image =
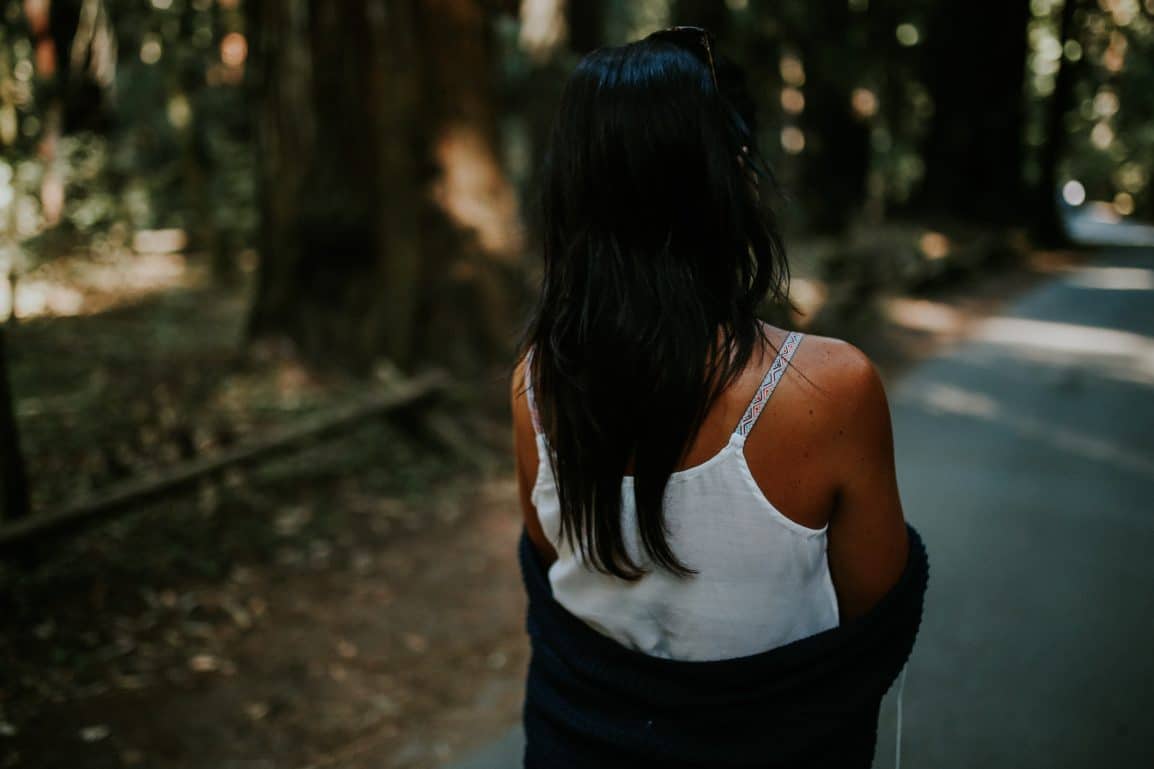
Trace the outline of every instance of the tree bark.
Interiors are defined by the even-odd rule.
[[[802,39],[801,52],[806,70],[805,105],[800,122],[806,137],[806,146],[802,159],[802,181],[808,193],[807,219],[812,230],[823,235],[841,235],[864,204],[871,156],[869,125],[854,115],[852,107],[853,84],[844,68],[845,57],[854,57],[848,5],[844,0],[824,3],[827,30],[840,36],[840,42],[810,38]]]
[[[1073,104],[1075,73],[1076,65],[1063,54],[1060,61],[1054,89],[1047,106],[1046,127],[1046,137],[1039,156],[1040,173],[1038,186],[1035,192],[1036,222],[1036,237],[1043,245],[1058,246],[1065,244],[1068,240],[1061,218],[1057,198],[1059,175],[1059,166],[1068,144],[1065,118]],[[1075,27],[1075,15],[1082,4],[1080,0],[1065,0],[1062,11],[1059,37],[1064,50],[1067,43],[1080,37]]]
[[[62,109],[60,130],[64,135],[86,130],[99,131],[106,130],[112,121],[109,99],[115,71],[116,43],[112,25],[104,0],[49,0],[48,5],[49,34],[53,42],[55,62],[53,79],[54,97],[59,100]]]
[[[1027,25],[1030,13],[1028,0],[953,0],[937,3],[929,24],[924,53],[934,113],[924,150],[925,175],[920,198],[923,213],[1000,226],[1021,221],[1026,212],[1022,170],[1023,160],[1024,81],[1027,55]]]
[[[805,136],[805,146],[797,159],[799,196],[803,202],[807,228],[823,235],[841,235],[864,204],[871,154],[869,125],[854,115],[851,101],[852,91],[867,63],[866,53],[857,38],[860,31],[852,22],[846,0],[818,0],[806,4],[797,4],[777,12],[768,4],[757,5],[764,23],[772,22],[781,26],[784,45],[775,55],[791,50],[800,56],[804,69],[804,108],[796,119]]]
[[[565,13],[570,50],[580,55],[584,54],[604,44],[605,36],[605,0],[565,0]]]
[[[492,14],[503,5],[493,0],[423,0],[419,5],[418,27],[426,70],[423,136],[427,141],[435,172],[432,188],[434,206],[425,231],[428,240],[422,262],[423,301],[419,311],[423,319],[417,339],[418,349],[446,364],[478,366],[511,352],[520,302],[521,255],[524,245],[518,195],[505,171],[499,147],[494,37],[491,33]]]
[[[30,511],[28,484],[8,372],[7,330],[0,324],[0,505],[0,520],[15,521],[27,517]]]
[[[521,182],[521,195],[527,210],[532,210],[539,199],[540,174],[563,87],[578,58],[605,44],[606,19],[606,0],[552,0],[552,11],[561,15],[565,29],[559,40],[547,50],[536,49],[525,51],[525,39],[521,41],[523,55],[529,64],[523,76],[514,82],[509,89],[507,111],[524,129],[528,144],[529,172]],[[535,0],[526,0],[521,7],[522,30],[530,22],[525,12]],[[529,250],[539,253],[539,243],[533,243]]]
[[[257,113],[261,263],[249,326],[252,339],[288,339],[306,360],[364,372],[379,358],[389,358],[404,369],[427,360],[445,360],[448,349],[466,353],[506,342],[505,296],[487,269],[517,247],[515,235],[516,203],[497,156],[486,11],[478,0],[355,0],[337,5],[326,0],[252,0],[248,28],[254,32],[251,82]]]
[[[406,69],[384,60],[403,51],[406,35],[398,28],[396,46],[379,50],[376,38],[383,21],[374,14],[377,4],[364,1],[338,5],[310,0],[270,1],[253,3],[262,8],[257,49],[263,107],[258,125],[262,197],[261,268],[250,326],[252,335],[290,338],[305,359],[366,370],[377,351],[404,362],[409,354],[405,338],[411,325],[412,266],[417,235],[414,218],[398,222],[389,216],[399,208],[410,208],[404,196],[385,207],[387,179],[408,184],[414,195],[419,187],[410,154],[404,126],[380,125],[382,100],[403,115],[412,112],[399,82],[412,78],[412,64]],[[401,27],[407,4],[394,2],[391,23]]]

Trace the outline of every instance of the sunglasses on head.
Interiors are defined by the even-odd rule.
[[[665,40],[702,56],[708,67],[715,88],[727,104],[727,111],[731,124],[738,135],[737,142],[740,147],[739,161],[751,175],[754,185],[758,186],[758,175],[772,178],[772,174],[758,155],[750,150],[755,140],[747,124],[738,111],[730,105],[721,90],[714,55],[714,38],[708,30],[697,26],[674,26],[652,33],[649,38]]]

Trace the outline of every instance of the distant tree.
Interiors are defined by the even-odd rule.
[[[925,214],[946,214],[966,220],[1003,224],[1023,221],[1029,207],[1023,184],[1024,82],[1028,49],[1027,26],[1030,17],[1029,0],[943,0],[932,5],[923,53],[928,87],[935,108],[923,150],[925,177],[918,203]]]
[[[0,324],[0,506],[0,521],[13,521],[27,516],[30,510],[27,480],[18,426],[14,412],[14,404],[8,376],[7,330]]]
[[[362,370],[384,356],[405,368],[431,358],[483,356],[512,341],[509,314],[514,305],[504,293],[519,248],[515,197],[498,161],[492,81],[494,67],[489,21],[497,6],[475,0],[352,0],[348,2],[251,0],[246,7],[251,38],[250,74],[257,136],[260,267],[248,331],[254,340],[288,339],[306,359]]]
[[[1054,88],[1047,106],[1045,136],[1039,157],[1040,175],[1034,201],[1036,228],[1035,234],[1040,242],[1051,245],[1061,245],[1067,238],[1061,221],[1057,199],[1060,163],[1068,145],[1068,131],[1065,118],[1074,103],[1075,63],[1064,54],[1060,60]],[[1083,0],[1064,0],[1059,29],[1059,39],[1064,51],[1072,43],[1078,43],[1079,33],[1075,22],[1078,9],[1084,5]]]
[[[30,63],[17,52],[27,45],[35,56],[37,30],[42,37],[47,34],[47,16],[42,12],[38,28],[33,28],[27,17],[10,20],[0,27],[0,166],[9,173],[2,183],[8,193],[0,204],[0,285],[7,292],[10,304],[8,324],[15,319],[15,279],[23,235],[18,210],[21,195],[29,192],[15,171],[20,161],[34,151],[37,139],[26,130],[33,118],[32,111],[17,109],[17,101],[32,94],[17,79],[18,66]],[[0,320],[0,521],[12,521],[25,517],[29,512],[28,486],[20,437],[8,372],[7,329]],[[46,44],[40,51],[51,52]]]
[[[565,8],[569,47],[575,53],[584,54],[603,44],[605,35],[605,0],[565,0]]]
[[[536,190],[536,173],[542,166],[545,149],[564,83],[580,56],[604,44],[606,33],[606,0],[526,0],[520,4],[520,28],[516,48],[504,54],[517,65],[511,68],[514,74],[509,78],[505,107],[507,116],[523,127],[527,143],[528,171],[521,190],[530,210]]]
[[[226,101],[239,83],[244,57],[236,51],[245,45],[232,34],[241,23],[239,11],[223,9],[219,2],[203,8],[190,3],[174,13],[179,22],[171,45],[176,51],[165,68],[169,99],[187,106],[174,132],[179,147],[183,202],[187,214],[185,221],[191,249],[207,253],[213,279],[219,285],[233,285],[239,280],[240,273],[236,258],[236,216],[231,212],[227,184],[222,184],[223,166],[220,150],[215,146],[214,134],[231,137],[248,126],[245,120],[229,108],[233,104]],[[207,31],[206,45],[181,47],[179,41],[192,39]]]
[[[761,128],[765,147],[774,158],[789,198],[801,205],[789,213],[799,216],[807,229],[833,236],[844,230],[864,203],[870,160],[870,125],[852,110],[853,89],[866,84],[870,72],[862,20],[852,17],[846,0],[788,1],[750,0],[747,12],[722,14],[728,6],[682,0],[681,5],[706,19],[710,9],[723,33],[723,43],[746,72],[756,99],[765,112]]]
[[[1060,171],[1063,179],[1076,180],[1083,185],[1088,200],[1115,203],[1116,213],[1154,222],[1154,133],[1150,129],[1154,124],[1154,8],[1149,4],[1087,2],[1075,12],[1075,27],[1081,55],[1076,64],[1071,108],[1064,111]]]
[[[864,85],[863,78],[868,69],[861,23],[854,24],[848,2],[844,0],[822,0],[805,4],[803,11],[792,19],[796,25],[789,31],[805,69],[805,107],[800,116],[800,124],[805,136],[801,182],[808,195],[807,220],[812,230],[825,235],[838,234],[845,230],[864,202],[870,162],[870,128],[865,119],[854,112],[852,95],[856,87]]]
[[[34,49],[38,109],[42,123],[38,153],[44,167],[41,194],[41,214],[49,227],[58,223],[64,207],[65,177],[58,155],[60,136],[85,130],[104,130],[110,125],[112,88],[116,66],[116,40],[104,0],[29,0],[23,4],[24,16]]]
[[[510,352],[514,339],[519,308],[524,300],[522,264],[524,233],[516,190],[507,175],[501,150],[496,89],[498,66],[494,22],[498,15],[515,11],[516,5],[505,0],[419,0],[417,4],[423,96],[416,115],[420,144],[431,154],[432,208],[428,208],[421,255],[421,302],[409,362],[423,360],[482,365]]]

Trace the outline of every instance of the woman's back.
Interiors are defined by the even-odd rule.
[[[906,558],[904,524],[893,465],[892,435],[884,390],[872,362],[856,348],[838,339],[799,334],[792,352],[774,365],[776,350],[766,346],[712,406],[680,469],[671,477],[666,494],[671,546],[701,573],[682,578],[654,568],[636,584],[597,572],[560,538],[556,487],[546,457],[547,438],[534,426],[523,360],[513,381],[515,437],[521,498],[528,535],[550,566],[550,578],[560,602],[591,625],[636,650],[677,659],[719,659],[771,648],[865,613],[895,583]],[[628,492],[622,495],[621,515],[630,555],[649,566],[629,517],[634,509]],[[772,346],[787,352],[788,331],[766,326]],[[765,395],[753,422],[748,419],[757,395]],[[682,607],[684,613],[660,615],[660,607]],[[631,488],[630,476],[621,482],[623,492]],[[655,613],[637,618],[643,607]]]
[[[724,446],[706,459],[671,475],[665,494],[665,517],[671,549],[696,573],[688,579],[654,567],[641,546],[631,476],[622,478],[621,520],[628,556],[650,572],[638,581],[627,581],[593,570],[561,536],[561,515],[556,483],[547,460],[548,442],[535,423],[538,466],[531,499],[543,530],[558,557],[548,574],[557,602],[591,626],[628,647],[650,655],[681,660],[725,659],[750,655],[821,632],[838,624],[838,607],[827,560],[827,524],[813,529],[782,514],[759,486],[746,459],[745,446],[805,336],[794,331],[785,338]],[[535,415],[531,383],[525,382],[529,409]],[[759,429],[772,431],[772,424]]]

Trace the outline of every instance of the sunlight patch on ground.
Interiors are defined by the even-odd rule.
[[[1120,216],[1113,202],[1094,201],[1068,210],[1065,215],[1065,221],[1067,232],[1074,241],[1085,244],[1105,245],[1109,244],[1147,246],[1154,245],[1154,225],[1139,222]]]
[[[47,264],[17,281],[15,287],[15,306],[17,317],[21,319],[44,317],[73,317],[94,314],[153,293],[191,285],[196,281],[185,257],[177,253],[132,253],[128,251],[94,261],[86,255],[63,259]],[[13,306],[11,291],[6,285],[0,288],[0,317],[7,317]]]
[[[1091,364],[1098,374],[1138,384],[1154,385],[1154,338],[1128,331],[1052,321],[1000,316],[977,320],[945,304],[921,299],[892,298],[883,302],[883,312],[890,322],[901,327],[945,337],[965,336],[969,339],[1010,350],[1016,357],[1051,365]],[[1077,273],[1093,276],[1088,280],[1112,281],[1116,284],[1124,279],[1131,286],[1139,279],[1134,274],[1149,271],[1137,270],[1127,273],[1100,272],[1085,270]]]
[[[15,305],[17,316],[23,318],[46,316],[65,317],[79,315],[84,303],[84,294],[69,286],[43,281],[24,281],[17,285]],[[0,295],[0,317],[7,317],[11,314],[13,305],[11,288],[7,287]]]
[[[169,254],[182,251],[188,246],[188,237],[183,229],[160,229],[156,230],[140,230],[133,235],[133,250],[141,254]]]
[[[1090,362],[1095,368],[1131,381],[1144,384],[1154,384],[1154,339],[1140,334],[1121,330],[1050,321],[1005,317],[994,317],[977,324],[973,335],[976,340],[1013,349],[1020,356],[1044,362]]]
[[[969,417],[992,423],[1010,430],[1024,437],[1044,443],[1088,460],[1109,463],[1148,478],[1154,478],[1154,456],[1129,449],[1105,438],[1073,430],[1008,409],[988,395],[948,384],[935,382],[915,392],[904,392],[900,400],[935,413]]]
[[[1071,274],[1068,280],[1071,284],[1081,288],[1104,290],[1147,291],[1154,290],[1154,270],[1143,268],[1099,266],[1090,266],[1070,270]]]
[[[945,304],[928,300],[895,297],[884,301],[882,307],[883,314],[892,322],[906,328],[938,334],[957,334],[964,328],[967,316],[962,312]]]

